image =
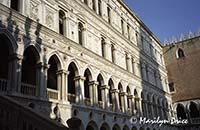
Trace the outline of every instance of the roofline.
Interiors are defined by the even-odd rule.
[[[138,21],[136,22],[139,22],[144,29],[150,34],[150,37],[151,35],[153,39],[157,41],[160,46],[163,47],[163,45],[160,41],[152,32],[142,21],[143,20],[139,20],[141,19],[137,16],[136,15],[135,13],[134,15],[134,11],[128,7],[128,5],[122,0],[118,0],[119,3],[122,4],[125,9]]]

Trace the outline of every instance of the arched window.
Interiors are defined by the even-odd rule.
[[[130,25],[127,25],[127,28],[128,38],[130,41]]]
[[[199,111],[197,105],[193,102],[191,102],[189,107],[190,113],[190,117],[193,118],[198,118],[199,116]]]
[[[107,13],[108,19],[108,23],[111,23],[111,12],[110,7],[107,7]]]
[[[21,92],[24,94],[34,96],[36,95],[36,77],[37,69],[36,67],[39,60],[39,55],[34,47],[31,46],[27,48],[24,52],[23,56],[24,58],[23,57],[22,68],[22,83]],[[29,91],[26,91],[27,90]]]
[[[105,42],[104,38],[101,38],[101,45],[102,57],[105,57]]]
[[[90,99],[91,98],[93,97],[90,97],[90,90],[89,86],[90,88],[89,83],[92,79],[91,74],[92,73],[88,70],[90,69],[86,69],[84,75],[85,78],[84,83],[84,93],[85,99],[86,103],[85,101],[86,105],[89,105]]]
[[[124,21],[121,17],[121,27],[122,33],[124,36]]]
[[[101,0],[98,0],[98,13],[101,17],[102,15],[102,9],[101,5],[101,3],[102,5]]]
[[[68,67],[69,74],[68,75],[68,83],[67,81],[68,85],[68,99],[69,101],[74,103],[75,101],[75,80],[74,79],[78,74],[77,75],[78,71],[77,73],[78,70],[75,64],[75,63],[72,62]]]
[[[115,124],[112,129],[113,130],[120,130],[120,127],[116,124]]]
[[[177,51],[177,58],[181,58],[185,57],[184,52],[183,50],[179,48]]]
[[[135,98],[134,103],[136,112],[139,114],[139,98],[136,88],[134,91],[134,96]]]
[[[55,55],[51,56],[51,57],[48,62],[49,65],[47,80],[48,96],[49,98],[58,99],[58,87],[60,87],[58,82],[57,73],[61,68],[60,66],[60,62],[57,56]]]
[[[61,9],[59,12],[59,33],[63,35],[65,35],[65,14]]]
[[[11,39],[9,39],[6,35],[2,33],[1,35],[0,33],[0,55],[1,59],[0,66],[0,91],[6,91],[8,90],[7,87],[8,80],[10,79],[9,77],[13,75],[8,76],[10,75],[8,74],[14,69],[10,68],[12,66],[8,66],[12,63],[12,65],[14,60],[12,60],[10,59],[10,55],[14,54],[13,53],[13,49],[14,49],[12,45]],[[18,71],[16,70],[15,70],[16,72]]]
[[[111,50],[112,62],[115,63],[115,54],[114,53],[115,49],[113,44],[111,44]]]
[[[110,130],[110,128],[108,124],[107,123],[103,123],[100,129],[101,130]]]
[[[11,0],[10,6],[12,10],[13,9],[17,11],[19,11],[19,4],[20,0]]]
[[[126,124],[123,128],[123,130],[129,130],[129,129],[127,125]]]
[[[186,119],[186,113],[183,105],[179,104],[178,104],[176,109],[177,113],[178,120],[179,119]]]
[[[92,0],[92,8],[95,12],[96,10],[96,0]]]
[[[83,45],[83,32],[84,28],[82,23],[80,21],[78,24],[78,41],[80,45]]]
[[[127,91],[126,89],[127,95],[127,105],[129,113],[131,112],[131,107],[132,105],[130,95],[131,97],[131,91],[128,85],[127,87]]]

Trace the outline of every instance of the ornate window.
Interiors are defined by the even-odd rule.
[[[80,21],[78,24],[78,41],[80,45],[83,45],[83,32],[84,28],[82,23]]]
[[[102,4],[101,1],[102,0],[98,0],[98,13],[101,17],[102,16],[102,12],[101,5]]]
[[[105,57],[105,39],[103,38],[101,38],[101,45],[102,57]]]
[[[183,50],[179,48],[177,51],[176,57],[177,55],[177,59],[185,57],[184,51]]]
[[[94,0],[92,0],[92,8],[95,12],[96,10],[96,1]]]
[[[107,13],[108,19],[108,23],[111,23],[111,12],[110,7],[107,7]]]
[[[19,11],[19,0],[11,0],[10,7],[15,10],[18,11]]]
[[[64,12],[60,10],[59,13],[59,33],[63,35],[65,34],[64,30],[65,31],[64,25],[65,27],[65,13]]]

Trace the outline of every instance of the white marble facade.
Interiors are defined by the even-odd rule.
[[[22,98],[21,100],[34,103],[38,112],[50,112],[50,117],[55,119],[58,115],[64,125],[66,121],[74,115],[82,120],[82,130],[90,126],[94,129],[108,130],[113,129],[134,130],[134,127],[138,129],[142,129],[152,128],[159,129],[159,127],[149,125],[143,126],[138,123],[132,124],[130,120],[132,116],[136,117],[143,116],[150,118],[159,116],[163,119],[167,119],[174,115],[171,105],[172,103],[168,88],[167,73],[163,59],[162,46],[159,41],[125,4],[122,0],[18,0],[18,3],[14,0],[0,0],[0,17],[1,23],[0,34],[5,36],[11,41],[7,43],[10,49],[9,57],[11,53],[13,57],[9,63],[8,78],[5,79],[8,85],[6,89],[9,94],[13,94]],[[36,60],[35,65],[37,65],[36,73],[35,86],[32,86],[23,82],[23,64],[25,64],[26,54],[26,49],[35,53]],[[56,76],[56,89],[48,88],[49,69],[54,65],[50,63],[52,56],[57,65]],[[68,90],[69,80],[71,72],[68,66],[72,66],[74,73],[74,93],[70,94]],[[85,75],[86,69],[89,72],[88,89],[84,88],[87,79]],[[13,9],[11,9],[13,2],[19,4]],[[59,107],[59,113],[54,112],[55,107]],[[163,129],[170,129],[170,126],[163,126]],[[88,91],[90,98],[86,97],[86,90]],[[48,108],[48,102],[52,105]]]

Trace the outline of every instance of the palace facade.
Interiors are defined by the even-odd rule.
[[[143,117],[150,119],[157,117],[168,120],[176,116],[172,104],[172,100],[168,86],[168,78],[163,55],[162,46],[160,42],[144,24],[128,7],[122,0],[0,0],[0,54],[1,58],[0,67],[0,93],[1,97],[0,114],[4,115],[1,120],[0,127],[4,130],[16,129],[23,130],[65,129],[64,126],[70,126],[65,122],[73,117],[81,120],[79,130],[167,130],[171,129],[175,130],[179,128],[171,125],[163,125],[161,126],[148,124],[144,125],[132,119]]]

